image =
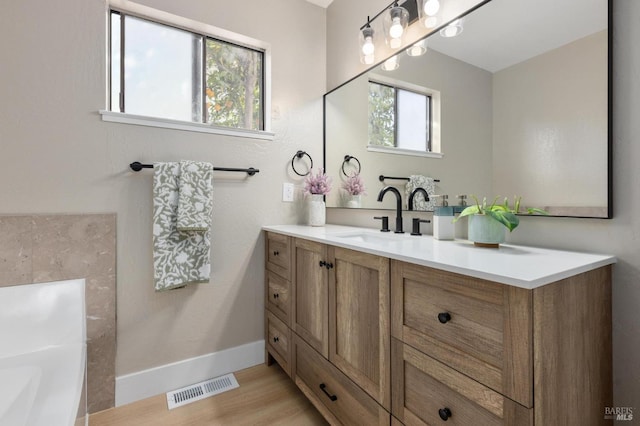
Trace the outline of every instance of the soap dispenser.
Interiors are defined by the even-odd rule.
[[[448,195],[435,195],[436,199],[436,205],[434,209],[433,234],[434,238],[441,240],[453,240],[455,237],[455,226],[453,222],[454,216],[454,208],[448,205]]]

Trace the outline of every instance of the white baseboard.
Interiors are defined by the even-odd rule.
[[[138,372],[116,377],[115,405],[120,406],[196,383],[263,363],[265,344],[264,340],[254,342],[217,352],[169,364]]]

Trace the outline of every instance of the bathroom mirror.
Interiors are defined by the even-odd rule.
[[[426,38],[427,52],[420,56],[409,56],[405,51],[397,54],[398,68],[389,72],[377,66],[325,95],[325,169],[334,180],[334,189],[326,198],[328,207],[395,209],[394,199],[387,197],[382,204],[376,200],[378,193],[384,186],[393,185],[404,192],[406,180],[394,179],[422,175],[437,179],[434,193],[449,195],[449,204],[457,204],[457,194],[475,195],[481,198],[522,196],[523,205],[544,208],[553,216],[608,218],[612,217],[611,158],[610,38],[611,0],[537,0],[492,0],[465,16],[463,33],[447,39],[436,33]],[[439,135],[439,143],[431,146],[433,152],[380,150],[370,147],[370,87],[373,82],[420,92],[422,88],[438,94],[439,105],[431,104],[429,119],[431,133]],[[367,191],[358,203],[350,202],[341,187],[347,176],[359,170]]]

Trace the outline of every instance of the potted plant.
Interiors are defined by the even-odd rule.
[[[520,211],[521,197],[514,197],[514,205],[511,207],[506,197],[503,204],[496,204],[499,197],[496,197],[490,205],[487,204],[486,198],[483,199],[482,205],[474,195],[473,198],[477,203],[464,209],[454,221],[456,221],[463,217],[469,216],[468,229],[468,237],[476,246],[491,247],[498,247],[505,239],[505,228],[512,232],[519,224],[519,219],[517,214],[523,213]],[[526,214],[535,214],[548,215],[546,211],[536,208],[526,208]]]
[[[305,178],[305,194],[309,194],[311,197],[308,208],[308,224],[312,226],[324,226],[326,219],[326,209],[324,200],[324,196],[330,192],[331,188],[331,178],[324,173],[324,169],[320,168],[315,174],[312,168],[309,173]]]
[[[365,195],[366,191],[364,182],[358,173],[354,173],[345,180],[342,185],[342,189],[345,191],[346,195],[345,194],[346,207],[352,208],[356,208],[360,207],[361,195]]]

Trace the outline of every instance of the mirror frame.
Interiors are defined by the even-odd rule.
[[[607,216],[553,215],[535,217],[556,217],[594,219],[613,219],[613,115],[612,111],[613,103],[613,0],[607,0],[607,58],[608,62],[607,67],[607,157],[606,165],[607,169]],[[323,95],[323,164],[324,170],[327,170],[326,158],[327,144],[326,99],[327,96],[346,85],[371,71],[377,67],[390,57],[403,52],[407,49],[414,43],[418,41],[427,39],[432,35],[436,34],[448,24],[473,12],[477,9],[491,2],[493,0],[487,0],[478,4],[456,17],[440,25],[421,38],[411,43],[403,49],[388,57],[385,57],[380,61],[332,89]],[[326,207],[334,209],[349,209],[342,207]],[[365,210],[389,210],[387,209],[362,209]]]

